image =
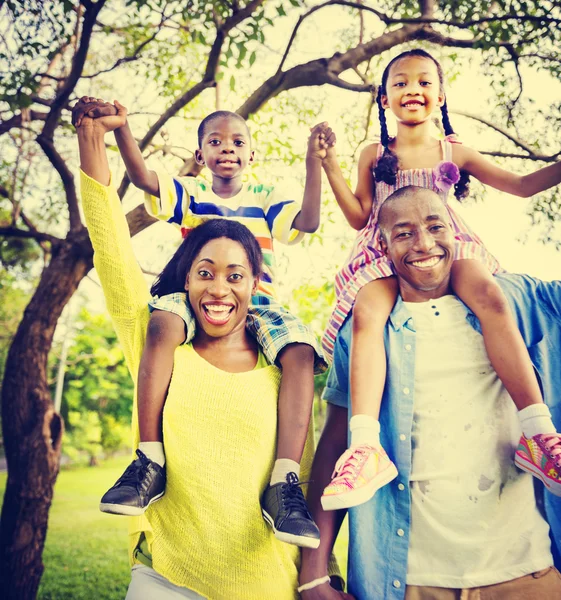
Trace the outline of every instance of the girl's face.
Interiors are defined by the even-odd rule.
[[[399,122],[413,125],[427,121],[435,109],[441,107],[444,102],[444,95],[441,89],[437,68],[433,61],[423,57],[411,56],[399,60],[391,66],[386,85],[386,95],[381,96],[382,106],[391,110]]]
[[[201,250],[194,260],[186,280],[185,286],[193,313],[197,321],[199,332],[204,332],[208,337],[219,338],[244,330],[250,299],[257,289],[258,278],[252,275],[251,267],[245,249],[240,243],[228,238],[218,238],[208,242]]]

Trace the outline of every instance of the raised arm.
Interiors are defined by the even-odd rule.
[[[84,117],[98,118],[116,116],[120,124],[114,128],[115,137],[129,177],[133,184],[150,195],[159,197],[159,189],[158,178],[155,172],[148,169],[137,143],[130,128],[127,117],[129,111],[116,100],[114,105],[99,99],[85,97],[81,100],[87,100],[91,102],[77,105],[73,111],[75,124],[78,129]]]
[[[82,174],[81,179],[81,190],[83,207],[90,237],[94,250],[94,263],[101,281],[107,305],[131,370],[135,369],[135,355],[132,350],[134,344],[138,342],[142,334],[139,330],[139,322],[144,328],[148,320],[148,302],[150,298],[147,285],[133,252],[128,225],[115,189],[111,184],[111,176],[107,159],[104,141],[105,133],[120,125],[116,115],[97,119],[85,117],[80,119],[77,129]]]
[[[358,182],[354,194],[350,189],[341,171],[334,148],[329,148],[327,158],[323,161],[323,166],[336,199],[348,222],[354,229],[359,230],[365,227],[368,222],[372,209],[374,190],[374,184],[371,170],[376,158],[377,145],[373,144],[363,150],[359,159],[358,170]]]
[[[455,143],[453,149],[453,158],[458,166],[483,183],[516,196],[527,198],[561,183],[561,161],[537,170],[527,175],[519,175],[501,168],[489,161],[485,157],[475,150]]]
[[[334,134],[326,122],[324,122],[313,127],[308,142],[308,147],[306,159],[306,181],[303,200],[301,208],[293,223],[293,228],[303,232],[312,233],[316,231],[319,226],[320,219],[321,199],[321,171],[322,161],[327,157],[327,146],[335,144],[335,138]]]

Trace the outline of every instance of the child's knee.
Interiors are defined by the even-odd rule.
[[[278,360],[284,370],[288,368],[297,368],[302,369],[313,368],[315,360],[315,351],[310,345],[302,343],[293,343],[286,346],[279,355]]]
[[[493,313],[497,315],[501,315],[510,314],[510,308],[507,300],[499,285],[492,279],[481,282],[474,290],[474,296],[475,306],[470,306],[476,313],[480,310]]]
[[[147,326],[146,345],[150,347],[159,347],[166,346],[176,347],[184,340],[185,334],[185,327],[183,319],[177,315],[166,311],[156,310],[151,315]]]

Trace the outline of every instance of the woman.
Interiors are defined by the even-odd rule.
[[[192,343],[177,348],[163,419],[167,471],[166,494],[141,517],[130,518],[130,553],[133,570],[127,599],[154,598],[196,598],[254,600],[285,600],[297,598],[298,548],[278,541],[267,527],[259,511],[259,498],[266,486],[274,459],[280,374],[278,367],[267,365],[254,340],[244,329],[248,305],[260,275],[261,261],[259,245],[246,228],[236,222],[210,221],[188,236],[161,275],[159,283],[183,281],[197,321],[197,333]],[[83,118],[77,128],[80,151],[83,207],[95,253],[94,262],[103,286],[106,301],[132,376],[136,382],[149,317],[148,304],[150,297],[142,272],[135,260],[125,217],[111,180],[103,137],[116,126],[114,117]],[[308,476],[313,448],[310,432],[302,462],[303,479]],[[136,442],[138,438],[137,422],[132,423]],[[141,455],[135,463],[141,469],[144,462]]]

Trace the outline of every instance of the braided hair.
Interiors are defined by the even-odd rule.
[[[398,168],[398,159],[396,155],[389,147],[390,140],[388,132],[385,111],[382,105],[382,96],[387,96],[387,82],[391,68],[397,61],[410,56],[429,59],[435,64],[439,78],[440,90],[444,90],[444,77],[441,65],[432,55],[421,49],[413,49],[400,54],[389,62],[382,75],[382,80],[377,92],[377,101],[381,134],[381,143],[384,150],[374,169],[375,180],[384,182],[390,185],[395,185]],[[459,180],[455,185],[455,195],[458,200],[465,198],[469,192],[469,174],[462,169]],[[454,131],[450,122],[446,99],[441,108],[443,128],[446,136],[453,135]]]

